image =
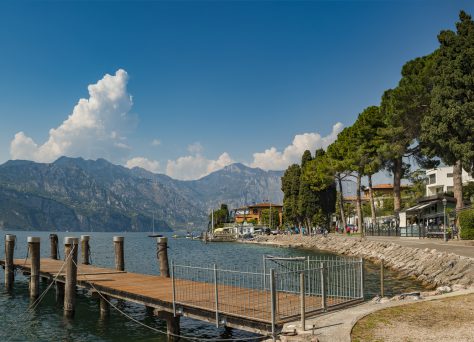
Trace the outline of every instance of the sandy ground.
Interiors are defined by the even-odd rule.
[[[397,307],[388,308],[369,315],[357,322],[352,331],[352,341],[381,341],[385,342],[400,341],[453,341],[460,342],[474,341],[474,294],[460,296],[425,302]]]

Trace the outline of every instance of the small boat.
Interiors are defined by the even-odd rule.
[[[149,234],[148,237],[156,238],[157,237],[161,237],[164,235],[160,234],[155,234],[154,229],[154,212],[153,214],[152,227],[153,231],[152,234]]]

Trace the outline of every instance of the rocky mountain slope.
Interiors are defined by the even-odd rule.
[[[240,164],[233,164],[196,181],[180,181],[161,174],[154,174],[139,168],[130,169],[110,163],[104,159],[92,160],[62,157],[53,163],[47,164],[16,160],[0,165],[0,229],[44,230],[107,231],[151,231],[153,213],[157,230],[183,229],[182,230],[202,228],[207,225],[207,213],[222,203],[227,203],[231,208],[268,199],[281,204],[283,196],[280,189],[280,179],[283,172],[271,171],[250,168]]]

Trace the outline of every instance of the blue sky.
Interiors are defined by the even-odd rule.
[[[398,83],[401,67],[407,60],[430,53],[437,47],[437,35],[441,29],[453,29],[460,8],[474,14],[474,4],[470,1],[447,1],[211,2],[124,2],[71,2],[12,1],[0,3],[0,162],[15,158],[49,162],[62,154],[92,158],[105,157],[115,163],[132,166],[138,165],[182,179],[196,178],[234,161],[269,169],[282,169],[296,160],[304,148],[326,147],[342,128],[351,124],[365,107],[379,104],[382,92]],[[79,100],[91,98],[88,103],[76,106]],[[88,86],[94,84],[94,95],[89,94]]]

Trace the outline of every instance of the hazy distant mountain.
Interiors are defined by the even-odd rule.
[[[139,168],[130,169],[112,164],[102,158],[95,161],[63,157],[52,163],[46,164],[27,161],[9,161],[0,166],[0,229],[104,231],[150,231],[154,212],[156,230],[185,229],[204,228],[207,224],[207,215],[210,209],[226,202],[231,208],[268,199],[281,204],[283,196],[280,187],[282,172],[261,170],[247,167],[241,164],[233,164],[196,181],[180,181],[161,174],[154,174]]]

